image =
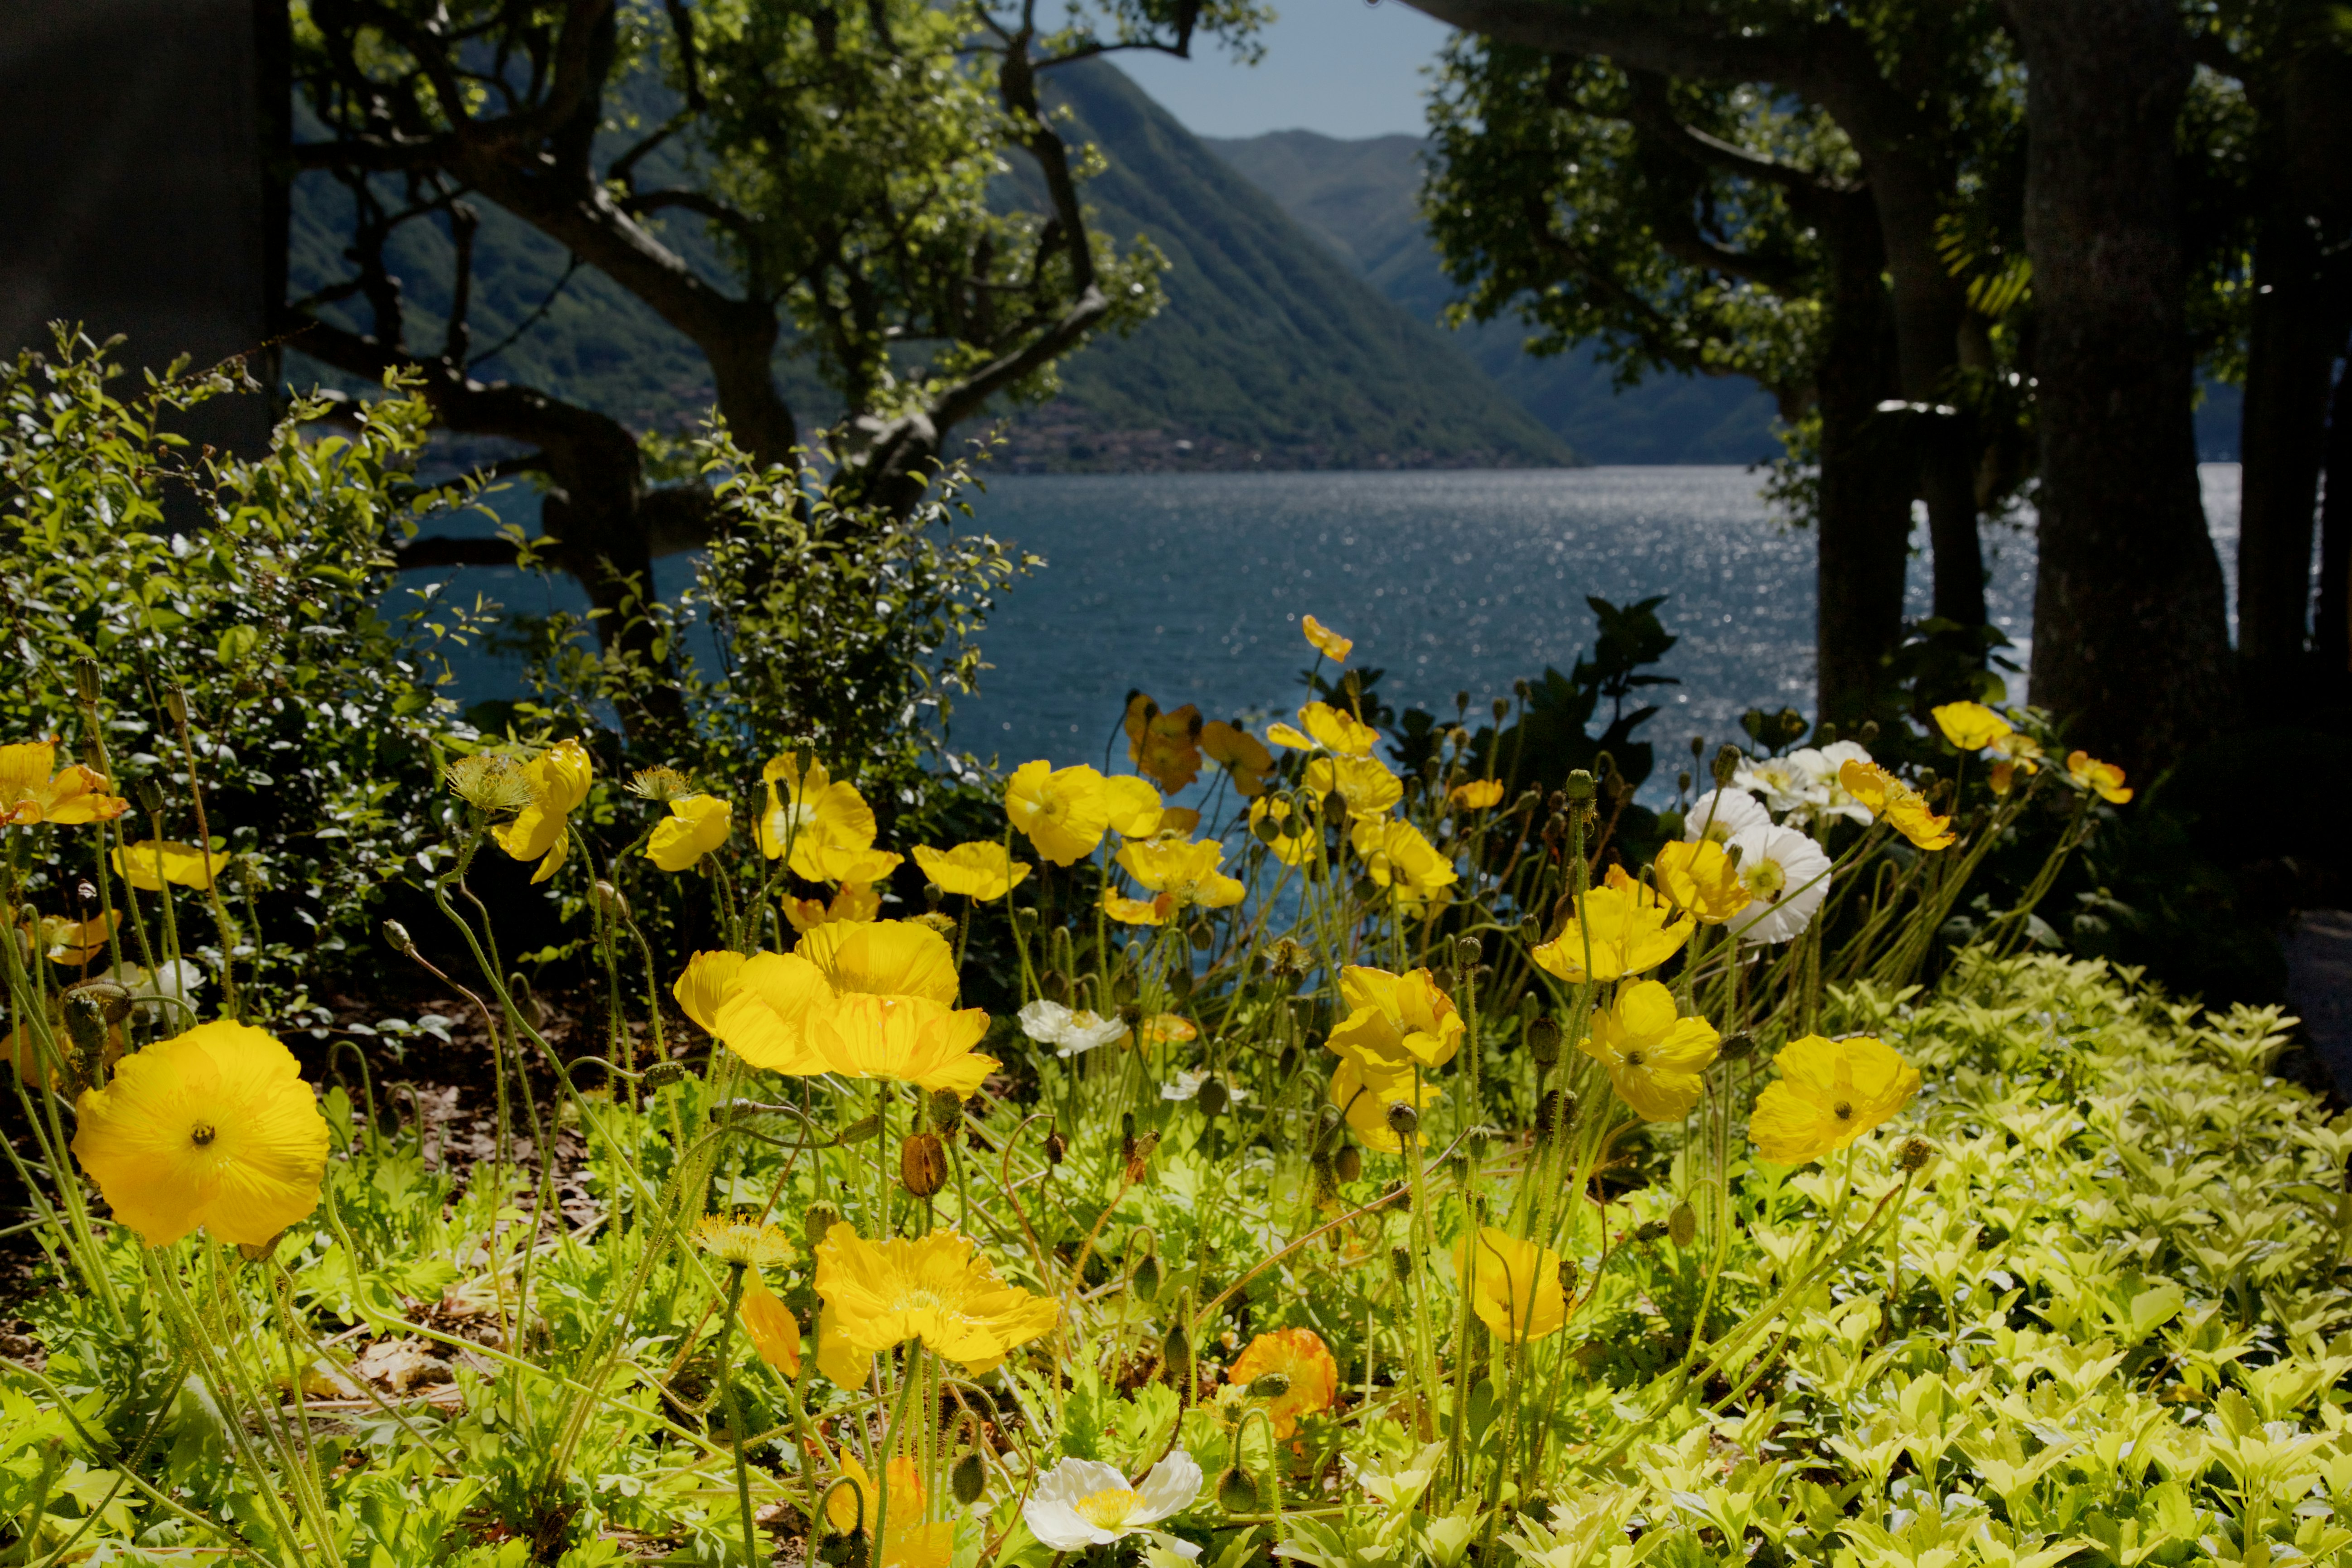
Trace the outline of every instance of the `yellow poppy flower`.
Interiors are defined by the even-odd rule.
[[[186,842],[149,840],[117,847],[110,856],[114,869],[131,888],[143,891],[161,892],[168,882],[199,889],[211,889],[218,873],[227,866],[233,857],[226,851],[207,851]],[[560,847],[553,857],[560,861],[562,853]]]
[[[796,875],[802,863],[806,863],[814,873],[809,880],[845,883],[872,884],[885,879],[903,863],[904,858],[894,852],[869,847],[853,847],[843,846],[817,846],[803,855],[796,849],[793,859]]]
[[[1386,821],[1358,821],[1351,829],[1351,842],[1372,880],[1381,887],[1392,889],[1400,902],[1417,902],[1439,897],[1459,879],[1452,859],[1433,847],[1414,824],[1394,819]]]
[[[1814,1034],[1787,1045],[1773,1059],[1783,1074],[1760,1093],[1751,1117],[1748,1132],[1760,1155],[1775,1163],[1793,1165],[1810,1163],[1845,1147],[1902,1110],[1920,1088],[1920,1074],[1876,1037],[1858,1037],[1834,1042]]]
[[[1379,739],[1377,731],[1350,714],[1322,701],[1310,702],[1297,710],[1300,723],[1318,744],[1337,754],[1358,757],[1369,756]]]
[[[752,1268],[788,1263],[795,1253],[792,1241],[778,1226],[750,1218],[707,1215],[697,1221],[691,1238],[700,1249],[720,1261]]]
[[[1720,843],[1710,838],[1695,841],[1673,841],[1661,847],[1654,865],[1669,902],[1694,916],[1701,924],[1722,924],[1748,905],[1754,897],[1740,879],[1738,868]]]
[[[1294,808],[1288,800],[1267,795],[1252,802],[1248,819],[1252,830],[1279,860],[1293,867],[1303,865],[1313,858],[1318,828],[1312,816]],[[1272,829],[1261,829],[1261,823],[1272,823]]]
[[[1051,1331],[1059,1318],[1059,1302],[1002,1282],[987,1260],[974,1257],[971,1240],[942,1229],[919,1240],[894,1238],[878,1243],[862,1240],[848,1224],[835,1224],[816,1250],[815,1289],[838,1315],[844,1338],[857,1350],[877,1354],[909,1340],[919,1340],[928,1349],[977,1374],[993,1369],[1013,1349]]]
[[[1465,1026],[1452,1000],[1426,967],[1401,975],[1368,966],[1347,966],[1339,976],[1340,1000],[1350,1011],[1328,1037],[1330,1049],[1359,1058],[1369,1071],[1385,1074],[1441,1068],[1457,1053]]]
[[[1300,1418],[1329,1408],[1336,1398],[1339,1377],[1337,1364],[1327,1345],[1311,1329],[1297,1328],[1269,1331],[1256,1335],[1227,1370],[1226,1382],[1240,1388],[1268,1373],[1280,1373],[1289,1380],[1286,1391],[1269,1401],[1266,1406],[1277,1441],[1294,1436]]]
[[[1937,850],[1951,846],[1957,837],[1949,829],[1949,817],[1934,815],[1921,795],[1878,764],[1851,759],[1842,764],[1838,782],[1875,817],[1885,820],[1919,849]]]
[[[1143,1038],[1147,1044],[1187,1043],[1198,1038],[1198,1026],[1178,1015],[1161,1013],[1153,1015],[1145,1020],[1142,1028]]]
[[[1383,817],[1402,800],[1402,782],[1382,763],[1371,757],[1318,756],[1308,763],[1305,774],[1306,788],[1319,798],[1336,793],[1341,795],[1350,816],[1359,819]]]
[[[930,883],[944,892],[988,902],[1004,897],[1031,873],[1029,865],[1013,860],[1003,845],[992,842],[968,842],[945,851],[920,845],[912,850],[913,858]]]
[[[1703,1069],[1715,1059],[1719,1045],[1719,1033],[1703,1018],[1679,1016],[1672,992],[1659,982],[1644,980],[1622,987],[1612,1007],[1596,1013],[1580,1050],[1606,1066],[1618,1094],[1646,1121],[1675,1121],[1685,1115],[1704,1092]]]
[[[1320,653],[1337,662],[1344,662],[1352,651],[1353,642],[1325,626],[1312,615],[1306,615],[1301,617],[1302,630],[1307,641]]]
[[[1118,893],[1113,889],[1104,889],[1101,899],[1101,906],[1108,919],[1121,924],[1142,926],[1163,926],[1175,908],[1174,900],[1162,895],[1150,900],[1137,900]]]
[[[2066,763],[2069,778],[2077,787],[2091,790],[2110,804],[2123,805],[2132,799],[2134,792],[2124,786],[2125,772],[2118,767],[2092,758],[2084,751],[2076,750],[2069,753]]]
[[[77,763],[53,773],[56,742],[54,739],[0,746],[0,826],[82,825],[110,820],[128,811],[129,800],[111,795],[110,782],[92,769]]]
[[[873,812],[855,787],[845,781],[834,781],[823,763],[812,761],[803,773],[797,752],[771,759],[761,769],[768,799],[756,831],[762,855],[772,860],[790,855],[789,868],[810,881],[829,879],[814,868],[815,851],[828,847],[864,849],[872,846],[877,830]]]
[[[1335,1070],[1329,1090],[1332,1103],[1341,1108],[1347,1122],[1368,1150],[1392,1154],[1402,1152],[1402,1140],[1386,1120],[1391,1104],[1412,1103],[1419,1112],[1442,1097],[1442,1089],[1423,1077],[1416,1097],[1414,1074],[1411,1070],[1386,1072],[1367,1066],[1365,1058],[1355,1052],[1344,1052]],[[1429,1142],[1426,1132],[1415,1132],[1416,1142],[1425,1147]]]
[[[913,1457],[901,1454],[885,1465],[888,1496],[885,1509],[874,1480],[857,1458],[845,1446],[837,1463],[842,1482],[831,1487],[824,1508],[827,1523],[837,1532],[871,1529],[879,1520],[886,1537],[874,1559],[876,1568],[948,1568],[952,1560],[956,1525],[952,1520],[926,1523],[927,1491]]]
[[[46,1055],[26,1023],[20,1023],[0,1041],[0,1054],[5,1054],[20,1081],[29,1089],[43,1081],[42,1063]],[[46,1076],[50,1087],[62,1088],[80,1056],[67,1029],[62,1016],[52,1007],[48,1021],[50,1050],[63,1055],[64,1061],[50,1057],[51,1069]],[[110,1068],[127,1050],[127,1041],[121,1026],[110,1028],[102,1052],[103,1064]]]
[[[797,1379],[800,1371],[802,1333],[797,1321],[781,1300],[770,1289],[756,1268],[747,1270],[737,1314],[745,1333],[762,1361],[789,1379]]]
[[[731,802],[706,794],[692,794],[669,802],[670,816],[656,825],[651,833],[645,852],[659,869],[673,873],[684,871],[723,845],[731,832]]]
[[[1490,809],[1501,801],[1505,787],[1500,780],[1486,779],[1469,782],[1456,786],[1450,792],[1449,801],[1457,810],[1473,811]]]
[[[1606,982],[1653,970],[1683,947],[1696,928],[1695,920],[1665,904],[1651,888],[1634,882],[1620,867],[1612,865],[1602,886],[1589,889],[1554,939],[1535,948],[1530,955],[1540,968],[1571,984],[1586,981],[1586,952],[1589,940],[1592,981]]]
[[[1109,829],[1127,838],[1147,837],[1156,832],[1164,811],[1161,796],[1150,780],[1135,775],[1115,775],[1102,780]]]
[[[120,1220],[152,1247],[170,1244],[202,1226],[218,1241],[257,1247],[313,1212],[329,1148],[329,1131],[294,1056],[276,1037],[249,1025],[222,1019],[198,1026],[125,1058],[106,1088],[83,1091],[76,1106],[79,1126],[71,1148]]]
[[[1457,1276],[1478,1319],[1497,1337],[1512,1344],[1544,1337],[1561,1330],[1566,1321],[1566,1301],[1559,1277],[1559,1257],[1531,1241],[1518,1239],[1498,1226],[1481,1226],[1475,1239],[1465,1235],[1455,1248]]]
[[[944,1008],[953,1002],[958,986],[951,950],[940,933],[914,921],[875,921],[860,923],[831,923],[805,931],[791,954],[760,953],[745,961],[718,1014],[714,1035],[750,1064],[789,1074],[805,1075],[831,1070],[811,1055],[803,1027],[813,1009],[844,996],[921,997]]]
[[[1223,847],[1214,841],[1193,842],[1147,840],[1129,842],[1121,847],[1117,861],[1143,887],[1170,896],[1177,906],[1227,907],[1240,902],[1246,893],[1243,883],[1219,871]]]
[[[1269,726],[1266,738],[1272,744],[1293,750],[1310,751],[1318,749],[1318,743],[1309,735],[1289,723],[1277,721]]]
[[[718,1033],[717,1019],[734,990],[749,960],[740,952],[721,950],[696,952],[673,985],[672,994],[688,1017],[708,1033]]]
[[[873,922],[878,919],[881,899],[879,891],[870,884],[855,881],[844,881],[829,901],[814,898],[802,899],[786,896],[782,901],[783,912],[796,932],[805,933],[828,924]]]
[[[1993,763],[1988,776],[1988,785],[1994,796],[2004,798],[2010,795],[2014,787],[2016,772],[2021,763],[2006,759]],[[2024,765],[2030,773],[2037,771],[2028,763]]]
[[[1198,775],[1202,757],[1198,742],[1204,726],[1197,706],[1190,703],[1171,711],[1162,711],[1151,698],[1139,692],[1130,694],[1124,721],[1130,762],[1169,793],[1177,793],[1191,784]]]
[[[1931,710],[1931,714],[1947,740],[1958,750],[1971,752],[1979,751],[2013,729],[2008,721],[1984,705],[1969,700],[1941,705]]]
[[[872,1354],[853,1345],[842,1331],[839,1314],[830,1306],[821,1304],[818,1315],[815,1367],[838,1387],[854,1391],[866,1386],[872,1372]]]
[[[568,855],[568,816],[587,799],[593,775],[592,757],[577,739],[567,739],[531,759],[520,769],[531,798],[511,822],[492,829],[492,836],[510,858],[540,862],[530,880],[535,884],[551,878]]]
[[[1102,774],[1084,764],[1055,770],[1042,759],[1022,765],[1007,781],[1005,801],[1006,813],[1013,827],[1026,836],[1041,856],[1059,866],[1068,866],[1093,851],[1110,825],[1110,804]]]
[[[787,1070],[805,1075],[827,1071],[845,1078],[881,1079],[913,1083],[928,1090],[952,1089],[961,1097],[975,1093],[1000,1061],[972,1049],[987,1032],[988,1015],[979,1008],[953,1010],[922,997],[853,995],[812,1005],[803,1020],[803,1066]]]
[[[1236,724],[1211,720],[1202,726],[1199,742],[1203,754],[1225,769],[1239,793],[1247,799],[1264,795],[1275,765],[1272,754],[1261,742]]]
[[[42,917],[37,942],[49,962],[67,967],[81,967],[96,961],[106,953],[120,916],[109,912],[95,919],[79,921],[58,917]]]

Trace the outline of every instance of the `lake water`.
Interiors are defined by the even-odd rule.
[[[1814,539],[1776,521],[1758,495],[1761,475],[1744,468],[1618,468],[1525,471],[1027,477],[996,479],[977,503],[977,525],[1049,563],[1003,595],[982,642],[992,668],[951,718],[950,743],[1009,765],[1037,756],[1098,763],[1130,689],[1223,719],[1285,713],[1300,700],[1296,675],[1312,658],[1297,622],[1307,612],[1357,641],[1356,658],[1387,669],[1381,689],[1391,704],[1451,713],[1454,692],[1467,689],[1475,710],[1550,663],[1566,670],[1595,636],[1587,594],[1622,603],[1663,593],[1660,618],[1680,638],[1658,668],[1682,683],[1652,690],[1662,710],[1644,732],[1667,758],[1692,736],[1736,739],[1739,713],[1752,706],[1811,708],[1813,684]],[[2030,652],[2034,553],[2029,530],[1988,526],[1989,608],[2025,660]],[[476,568],[452,585],[535,612],[578,605],[572,586]],[[2200,469],[2208,514],[2225,571],[2234,574],[2239,468],[2213,463]],[[493,658],[463,670],[461,699],[502,694],[515,671]],[[1908,611],[1927,613],[1928,563],[1914,555]],[[689,567],[665,562],[659,586],[673,593]]]

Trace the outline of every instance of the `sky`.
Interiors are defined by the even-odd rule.
[[[1278,20],[1265,33],[1265,55],[1255,68],[1240,66],[1213,44],[1197,51],[1191,61],[1139,53],[1116,56],[1117,63],[1191,131],[1208,137],[1243,137],[1300,128],[1346,139],[1423,132],[1422,68],[1433,59],[1449,29],[1396,0],[1274,0]]]

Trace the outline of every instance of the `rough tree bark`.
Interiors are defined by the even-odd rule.
[[[2036,289],[2041,542],[2032,683],[2035,700],[2069,721],[2074,742],[2142,774],[2156,773],[2217,731],[2228,696],[2228,652],[2222,578],[2202,512],[2191,419],[2192,358],[2184,323],[2185,283],[2173,137],[2191,68],[2181,21],[2168,0],[2031,0],[2008,11],[2028,67],[2029,150],[2024,229]]]
[[[2342,344],[2347,319],[2341,241],[2352,201],[2352,59],[2324,45],[2298,47],[2290,39],[2282,61],[2241,74],[2261,117],[2266,175],[2257,238],[2242,437],[2242,488],[2238,578],[2239,645],[2244,695],[2255,704],[2289,696],[2305,644],[2311,598],[2311,552],[2333,361]]]

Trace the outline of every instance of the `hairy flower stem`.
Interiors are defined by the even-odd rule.
[[[1431,1331],[1433,1301],[1428,1268],[1428,1253],[1433,1243],[1433,1228],[1430,1224],[1428,1194],[1418,1129],[1402,1134],[1400,1140],[1407,1158],[1412,1194],[1408,1252],[1412,1291],[1417,1374],[1424,1405],[1423,1436],[1434,1436],[1438,1418],[1440,1384]],[[1420,1098],[1419,1068],[1416,1065],[1413,1089],[1416,1104]],[[1462,1414],[1457,1410],[1454,1419],[1458,1426]]]
[[[188,787],[197,826],[199,857],[208,858],[211,852],[211,840],[184,698],[174,690],[166,708],[174,723],[187,770]],[[207,871],[205,886],[222,946],[221,980],[228,1015],[242,1021],[245,1016],[235,976],[235,939],[233,923],[219,893],[217,877]]]
[[[745,1563],[753,1565],[761,1560],[756,1546],[756,1527],[751,1498],[748,1466],[744,1450],[744,1430],[731,1359],[731,1335],[744,1283],[745,1265],[730,1262],[726,1308],[721,1322],[717,1351],[722,1394],[728,1416],[739,1506],[741,1520]]]

